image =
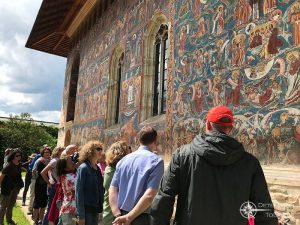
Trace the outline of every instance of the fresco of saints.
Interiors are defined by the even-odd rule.
[[[271,103],[276,99],[278,99],[281,92],[281,89],[277,81],[273,81],[269,87],[267,87],[264,93],[265,94],[259,95],[259,103],[262,107],[263,106],[267,105]]]
[[[192,86],[193,90],[192,100],[194,103],[194,108],[197,113],[200,113],[202,110],[202,100],[201,85],[201,81],[197,81],[199,82],[194,82],[196,83]]]
[[[285,96],[286,102],[285,104],[288,105],[297,101],[299,101],[300,95],[300,61],[299,52],[294,51],[289,53],[288,52],[287,58],[288,66],[286,75],[288,83],[288,89]]]
[[[238,6],[236,8],[235,13],[235,17],[237,21],[237,24],[238,26],[247,24],[248,23],[252,13],[252,9],[250,5],[247,0],[240,0]]]
[[[197,38],[199,38],[203,36],[206,32],[205,21],[203,17],[201,17],[198,22],[197,26],[198,28],[197,32],[195,32],[193,36]]]
[[[212,92],[213,96],[213,102],[214,106],[216,106],[222,104],[222,98],[221,94],[223,90],[223,85],[221,83],[221,78],[218,74],[213,80]]]
[[[225,24],[225,19],[224,6],[222,5],[220,5],[217,10],[216,14],[214,15],[213,22],[213,26],[212,33],[216,33],[217,35],[221,34],[224,30]]]
[[[183,95],[183,91],[184,91],[182,87],[179,87],[179,88],[177,92],[176,98],[174,102],[175,103],[174,105],[176,110],[173,111],[176,111],[178,116],[183,116],[184,114],[184,108]]]
[[[193,12],[194,18],[198,18],[200,14],[200,11],[199,11],[201,3],[201,0],[194,0],[193,8]]]
[[[181,27],[179,37],[178,50],[178,54],[181,55],[184,53],[185,49],[185,47],[187,39],[187,26],[185,25]]]
[[[235,107],[238,107],[240,104],[240,96],[241,84],[241,80],[239,76],[239,71],[234,71],[232,74],[231,78],[230,78],[226,81],[230,84],[231,88],[231,91],[227,97],[226,95],[227,104],[231,104]]]
[[[239,66],[243,65],[245,56],[245,36],[243,35],[238,35],[233,39],[232,44],[232,65],[235,66]]]
[[[268,48],[267,46],[268,50],[267,48],[269,54],[273,54],[273,55],[278,53],[279,52],[278,49],[279,48],[283,46],[283,42],[278,37],[278,28],[274,28],[269,39]]]
[[[271,12],[272,12],[272,11],[276,6],[276,0],[264,0],[264,6],[263,4],[264,9],[264,13],[267,14]]]
[[[260,33],[260,32],[259,28],[258,30],[254,30],[256,31],[250,34],[253,35],[252,39],[251,39],[249,47],[252,49],[253,48],[255,48],[262,45],[262,37]]]
[[[298,46],[300,43],[300,3],[297,3],[293,5],[289,13],[289,21],[291,22],[292,26],[293,42],[295,46]]]

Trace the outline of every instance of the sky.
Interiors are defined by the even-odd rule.
[[[38,51],[31,49],[25,48],[25,44],[28,38],[41,4],[43,0],[0,0],[0,93],[0,116],[6,116],[27,112],[31,114],[33,119],[54,122],[58,122],[61,110],[64,78],[66,63],[66,58],[61,57]]]

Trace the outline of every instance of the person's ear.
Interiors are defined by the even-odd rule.
[[[211,123],[208,121],[206,121],[206,132],[210,132],[212,129]]]

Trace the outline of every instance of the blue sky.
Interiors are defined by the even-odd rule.
[[[0,94],[0,116],[7,116],[10,114],[19,114],[23,112],[31,113],[33,119],[57,122],[59,121],[62,99],[64,76],[66,63],[66,59],[61,57],[25,48],[25,44],[32,28],[42,0],[1,0],[0,9]]]

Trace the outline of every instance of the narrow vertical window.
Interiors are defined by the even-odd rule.
[[[72,121],[74,120],[75,108],[77,91],[78,77],[79,73],[80,59],[78,55],[74,61],[71,72],[69,87],[69,91],[68,98],[67,107],[66,122]]]
[[[110,68],[110,72],[108,86],[108,98],[106,114],[106,123],[107,127],[109,127],[120,123],[119,114],[120,116],[121,105],[120,107],[121,101],[121,97],[123,69],[124,53],[123,49],[119,47],[118,46],[115,50],[114,54],[112,56]]]
[[[122,54],[119,60],[118,65],[117,72],[116,93],[116,109],[115,114],[114,123],[117,124],[119,123],[119,119],[120,103],[121,88],[121,84],[122,72],[123,60],[124,54]]]
[[[168,27],[166,24],[162,24],[159,30],[156,35],[155,46],[154,45],[155,51],[155,67],[154,82],[153,105],[153,116],[154,116],[166,113],[167,88],[167,70],[168,56],[169,58],[168,51],[169,47],[168,34]]]

